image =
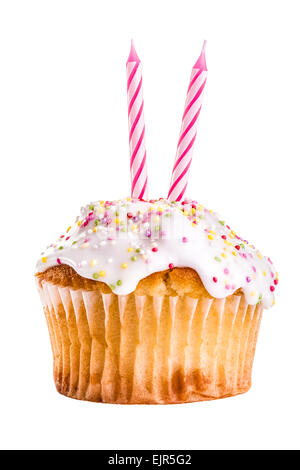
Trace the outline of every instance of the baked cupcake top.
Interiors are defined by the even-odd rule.
[[[51,267],[62,264],[70,265],[81,277],[105,282],[117,295],[125,295],[134,291],[139,281],[152,273],[176,267],[190,267],[197,272],[209,294],[216,298],[224,298],[239,289],[243,291],[247,302],[252,305],[261,302],[266,309],[274,304],[274,293],[278,280],[278,275],[270,258],[263,256],[255,247],[239,236],[215,213],[195,201],[188,200],[172,203],[164,199],[145,201],[128,198],[123,200],[109,201],[98,201],[81,208],[81,213],[62,235],[42,253],[36,267],[36,272],[42,272]]]

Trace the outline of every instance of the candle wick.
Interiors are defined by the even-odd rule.
[[[131,47],[129,55],[127,61],[127,63],[131,62],[135,62],[140,63],[140,60],[135,49],[133,40],[131,40]]]
[[[205,52],[207,42],[208,41],[204,40],[202,50],[200,55],[193,67],[195,69],[200,69],[206,71],[207,71],[207,67],[206,63]]]

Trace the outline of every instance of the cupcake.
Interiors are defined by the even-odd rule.
[[[241,237],[212,211],[191,200],[172,203],[164,199],[147,201],[128,198],[123,200],[94,202],[82,208],[81,213],[59,238],[42,253],[36,268],[36,279],[50,335],[54,365],[53,369],[56,388],[62,394],[73,398],[98,402],[132,404],[137,403],[152,404],[183,403],[229,397],[245,392],[250,388],[252,367],[259,328],[263,309],[273,305],[278,276],[272,261]]]

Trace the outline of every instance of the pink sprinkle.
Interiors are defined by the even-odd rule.
[[[183,243],[187,243],[188,242],[188,238],[187,237],[183,237],[182,240]]]
[[[64,235],[61,235],[60,237],[61,239],[64,238]]]
[[[86,239],[85,237],[84,243],[87,243],[90,239],[88,236]]]
[[[224,271],[225,274],[229,274],[229,269],[227,268],[225,268]]]
[[[276,285],[278,284],[278,280],[276,278],[274,281],[275,286]]]
[[[222,235],[221,238],[225,240],[227,239],[226,235]]]
[[[152,250],[152,252],[157,252],[158,250],[158,248],[157,247],[153,247]]]
[[[67,238],[66,236],[66,241],[70,239],[70,236],[68,236]]]
[[[270,291],[273,292],[275,291],[275,288],[272,284],[270,287]]]
[[[57,259],[57,262],[60,266],[61,262],[61,261],[58,257]]]
[[[213,282],[217,283],[218,281],[219,280],[215,277],[213,277]]]
[[[246,280],[249,284],[251,282],[251,278],[252,277],[248,276],[247,275]]]
[[[161,236],[164,237],[165,237],[167,233],[165,232],[167,231],[161,231]]]
[[[256,272],[256,270],[255,266],[252,266],[253,273],[254,272]]]
[[[235,290],[236,286],[234,285],[231,286],[232,290]]]
[[[274,278],[274,274],[275,273],[271,272],[271,277]]]
[[[169,264],[169,269],[174,269],[174,264],[172,263]]]
[[[230,289],[230,285],[226,284],[225,287],[228,291]]]

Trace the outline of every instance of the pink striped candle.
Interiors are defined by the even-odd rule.
[[[202,105],[203,97],[203,91],[205,86],[207,75],[207,70],[205,56],[205,52],[206,40],[204,42],[201,54],[194,66],[192,70],[190,81],[187,93],[180,134],[171,180],[168,196],[168,201],[179,201],[183,198],[188,182],[189,171],[192,159],[193,148],[197,133],[198,120]]]
[[[142,83],[142,69],[140,60],[136,52],[132,41],[129,57],[126,64],[127,78],[128,115],[129,131],[130,162],[131,180],[131,195],[133,198],[144,199],[148,199],[148,190],[147,181],[148,183],[146,160],[145,133],[144,113],[143,108],[144,105]]]

